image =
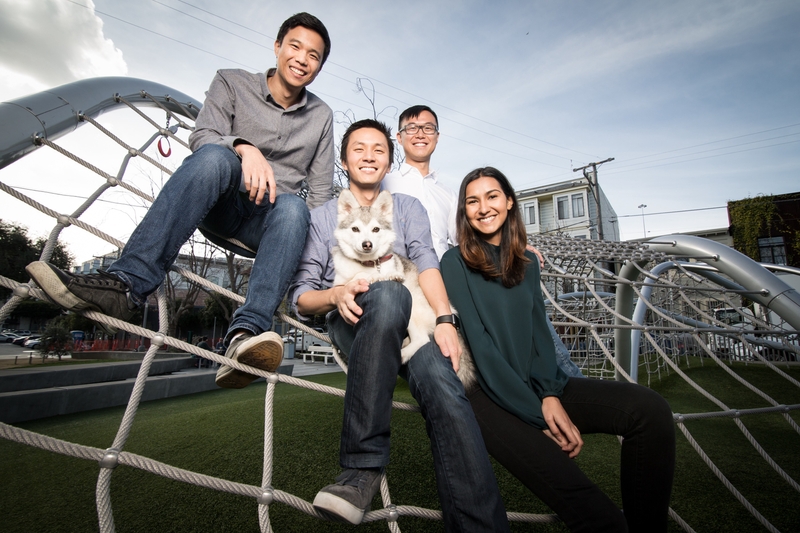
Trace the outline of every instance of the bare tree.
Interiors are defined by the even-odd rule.
[[[252,262],[237,256],[234,252],[217,247],[215,248],[224,254],[229,285],[228,290],[242,296],[246,294],[250,275],[252,268]],[[240,305],[238,301],[229,298],[219,293],[204,289],[213,302],[214,306],[219,309],[223,319],[230,324],[233,315]]]
[[[398,109],[394,106],[387,106],[379,111],[376,106],[376,92],[373,82],[368,78],[356,78],[356,91],[362,94],[368,101],[372,112],[372,118],[386,122],[391,129],[398,115]],[[340,191],[349,187],[349,179],[346,172],[341,165],[341,145],[337,143],[336,148],[336,155],[334,159],[334,173],[333,196],[338,197]],[[348,127],[359,119],[353,110],[347,109],[346,111],[334,111],[334,123]],[[395,149],[393,166],[398,166],[404,162],[404,155],[402,150]],[[304,185],[298,195],[307,199],[308,187]]]
[[[175,335],[180,318],[194,309],[197,299],[204,291],[201,286],[173,272],[169,272],[165,279],[165,289],[167,298],[168,318],[168,332],[171,337]],[[207,278],[209,267],[213,261],[212,250],[217,248],[204,239],[198,241],[193,235],[186,245],[189,253],[181,254],[176,262],[199,277]]]

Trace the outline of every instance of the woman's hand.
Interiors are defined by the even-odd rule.
[[[578,429],[571,421],[568,415],[564,409],[558,397],[552,396],[547,396],[542,401],[542,412],[549,429],[543,430],[545,434],[556,442],[564,452],[568,453],[570,458],[577,457],[581,450],[584,443]]]
[[[443,323],[436,326],[434,332],[434,339],[444,356],[450,358],[454,371],[458,372],[460,365],[460,358],[462,354],[460,345],[458,341],[456,328],[451,323]]]

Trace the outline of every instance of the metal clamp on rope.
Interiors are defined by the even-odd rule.
[[[29,297],[30,287],[28,284],[21,284],[17,286],[12,290],[12,295],[24,299]]]
[[[399,514],[396,508],[396,505],[392,504],[387,507],[389,511],[389,515],[387,519],[388,522],[395,522],[399,519]]]
[[[114,448],[110,448],[105,451],[104,457],[99,461],[100,468],[114,469],[118,464],[119,454],[119,450]]]
[[[272,487],[268,487],[264,489],[263,493],[259,496],[257,500],[260,505],[271,505],[274,500],[274,496]]]

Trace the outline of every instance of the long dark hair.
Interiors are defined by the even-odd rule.
[[[529,259],[524,255],[527,239],[524,224],[515,193],[509,181],[503,173],[492,167],[477,168],[466,175],[460,186],[456,219],[458,241],[461,253],[468,267],[482,274],[487,279],[500,278],[505,287],[512,287],[521,283],[524,279]],[[468,184],[482,177],[493,178],[498,182],[503,193],[512,200],[512,206],[502,227],[499,260],[499,266],[495,261],[493,252],[489,245],[470,225],[466,213],[466,189]]]

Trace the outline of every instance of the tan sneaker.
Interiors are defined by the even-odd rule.
[[[283,359],[283,342],[280,336],[274,332],[266,332],[256,336],[245,333],[237,335],[231,342],[226,351],[226,357],[243,364],[262,370],[275,373]],[[218,387],[238,389],[243,388],[259,377],[254,375],[239,371],[229,366],[223,365],[218,370],[215,381]]]

